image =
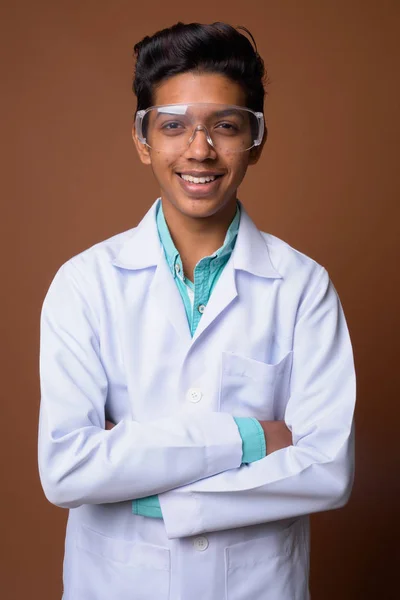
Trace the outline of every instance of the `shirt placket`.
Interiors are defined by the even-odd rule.
[[[211,259],[208,257],[201,260],[196,266],[194,270],[194,299],[192,317],[192,336],[195,332],[202,315],[204,312],[209,299],[209,280]]]

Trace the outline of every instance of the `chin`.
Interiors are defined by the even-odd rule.
[[[198,198],[184,197],[174,202],[174,206],[182,213],[189,217],[198,218],[205,218],[213,216],[226,206],[227,202],[222,199],[210,198]]]
[[[199,196],[182,193],[182,190],[171,190],[168,192],[161,195],[178,211],[188,217],[200,218],[204,218],[212,216],[222,210],[226,209],[232,202],[236,205],[236,193],[226,194],[227,193],[222,194],[220,193],[211,195]]]

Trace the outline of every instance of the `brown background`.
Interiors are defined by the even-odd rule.
[[[117,0],[9,1],[2,5],[2,106],[4,148],[1,205],[1,377],[2,381],[1,522],[0,596],[6,600],[28,598],[54,600],[61,598],[61,565],[66,511],[51,506],[43,496],[37,475],[36,445],[39,398],[38,371],[39,314],[43,297],[56,270],[65,260],[94,243],[135,225],[158,194],[149,169],[140,166],[129,135],[135,100],[130,92],[133,44],[142,37],[179,20],[207,22],[222,20],[247,26],[254,35],[271,77],[266,111],[270,134],[262,162],[250,170],[239,195],[260,227],[280,237],[326,266],[340,295],[352,335],[358,376],[357,441],[357,469],[353,496],[347,508],[313,517],[312,600],[385,599],[397,597],[399,572],[399,379],[398,375],[399,275],[399,57],[400,5],[399,1],[293,0],[236,3],[203,0],[199,9],[182,0],[161,3]]]

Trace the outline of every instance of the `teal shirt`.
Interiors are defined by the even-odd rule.
[[[157,210],[157,226],[160,239],[163,246],[166,259],[183,301],[191,334],[193,336],[213,290],[222,272],[232,253],[238,233],[240,221],[240,209],[238,204],[235,215],[228,229],[223,246],[211,255],[200,260],[195,267],[192,282],[185,277],[181,259],[170,234],[164,215],[160,201]],[[259,422],[252,418],[235,418],[242,440],[243,446],[242,464],[245,464],[259,460],[266,456],[266,449],[264,432]],[[134,514],[150,517],[162,518],[162,514],[158,496],[155,495],[133,501],[132,508]]]

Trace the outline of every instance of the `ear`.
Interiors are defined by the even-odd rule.
[[[265,144],[267,140],[268,132],[268,131],[265,125],[264,129],[264,133],[261,144],[260,145],[255,147],[250,150],[249,162],[249,166],[257,163],[262,153]]]
[[[138,139],[136,129],[134,124],[133,123],[132,130],[132,138],[134,142],[137,151],[140,159],[142,163],[147,165],[151,164],[151,158],[148,146],[144,144]]]

